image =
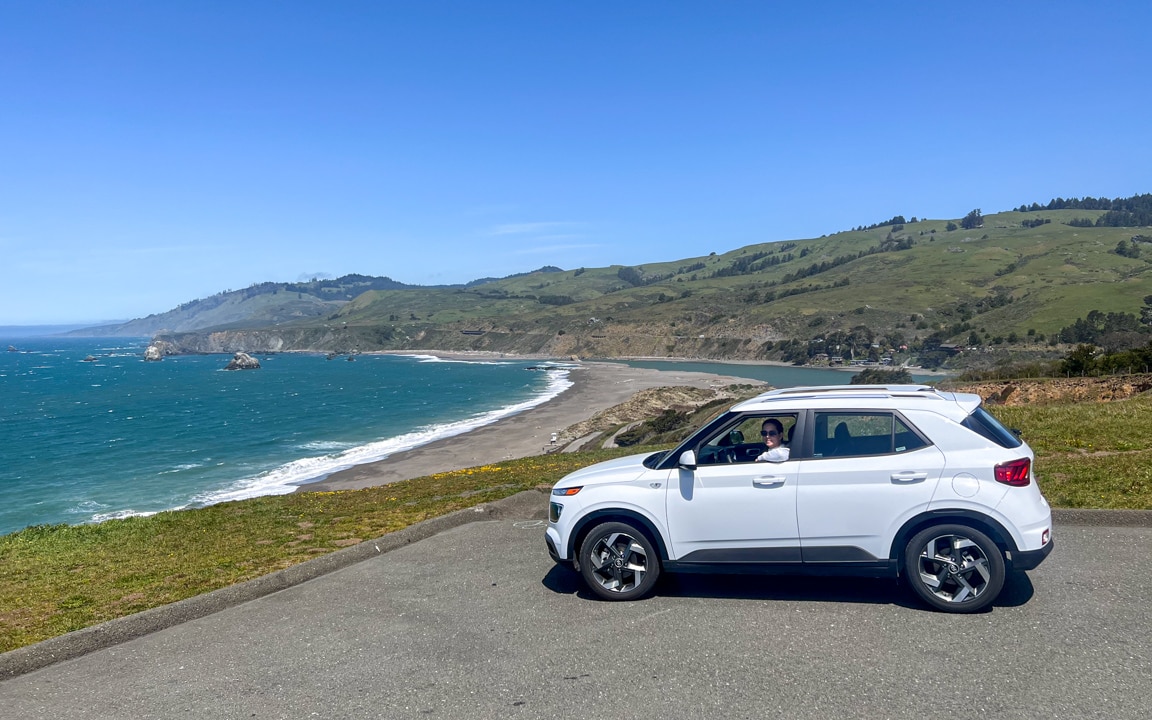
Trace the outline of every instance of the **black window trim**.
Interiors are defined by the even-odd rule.
[[[897,409],[849,407],[847,408],[831,408],[809,409],[811,432],[806,435],[803,457],[814,460],[839,460],[864,457],[876,457],[900,455],[920,450],[926,447],[934,446],[934,442],[913,423]],[[846,456],[839,456],[827,457],[815,455],[815,421],[817,413],[836,414],[876,415],[885,414],[898,419],[925,444],[918,447],[899,451],[894,450],[895,434],[894,423],[890,433],[890,443],[888,452]]]
[[[796,408],[775,408],[770,410],[748,411],[737,412],[733,411],[726,412],[697,430],[667,455],[658,466],[658,469],[673,469],[679,466],[680,455],[687,450],[691,450],[699,456],[700,448],[704,441],[725,427],[734,427],[754,417],[761,418],[788,416],[796,416],[792,439],[789,444],[790,452],[789,461],[803,459],[803,455],[797,453],[796,449],[800,444],[797,438],[804,439],[806,435],[806,427],[803,420],[809,410]]]

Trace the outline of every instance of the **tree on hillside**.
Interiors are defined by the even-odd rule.
[[[1140,323],[1146,326],[1152,326],[1152,295],[1146,295],[1143,299],[1143,306],[1140,312]]]
[[[1041,205],[1035,202],[1030,205],[1021,205],[1016,211],[1023,212],[1035,212],[1045,210],[1070,209],[1101,210],[1107,211],[1095,223],[1095,227],[1125,227],[1146,226],[1152,223],[1152,194],[1143,194],[1125,198],[1114,199],[1086,197],[1082,199],[1074,198],[1055,198],[1046,205]]]
[[[645,283],[642,271],[634,267],[626,266],[619,269],[617,273],[618,278],[633,286],[641,286]]]
[[[1082,376],[1094,374],[1096,364],[1095,360],[1096,348],[1089,344],[1080,344],[1064,358],[1060,365],[1061,372],[1067,376]]]
[[[975,209],[970,212],[962,219],[960,224],[962,228],[970,230],[983,227],[983,218],[980,209]]]
[[[1137,243],[1130,240],[1120,240],[1114,250],[1117,255],[1135,259],[1140,257],[1140,249],[1137,244]]]
[[[1077,319],[1073,324],[1063,327],[1056,335],[1059,341],[1067,343],[1092,344],[1102,344],[1101,338],[1109,334],[1121,333],[1148,332],[1148,327],[1141,328],[1141,321],[1134,313],[1112,312],[1105,313],[1098,310],[1090,310],[1086,317]],[[1146,296],[1146,300],[1152,296]]]

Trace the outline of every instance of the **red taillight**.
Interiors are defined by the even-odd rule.
[[[1031,461],[1028,457],[996,465],[994,469],[996,481],[1010,486],[1021,487],[1029,485],[1030,481],[1030,467]]]

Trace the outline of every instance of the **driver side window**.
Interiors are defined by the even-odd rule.
[[[761,433],[764,422],[770,418],[777,419],[783,428],[782,437],[786,446],[796,423],[796,416],[787,414],[744,416],[732,424],[726,426],[707,439],[697,452],[697,461],[699,465],[746,463],[754,462],[767,448]],[[770,429],[774,430],[774,426],[769,425]]]

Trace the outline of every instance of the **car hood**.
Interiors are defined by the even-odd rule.
[[[649,452],[624,457],[598,463],[576,471],[566,476],[556,483],[554,487],[558,488],[617,482],[626,482],[634,479],[647,470],[642,461],[653,453]]]

